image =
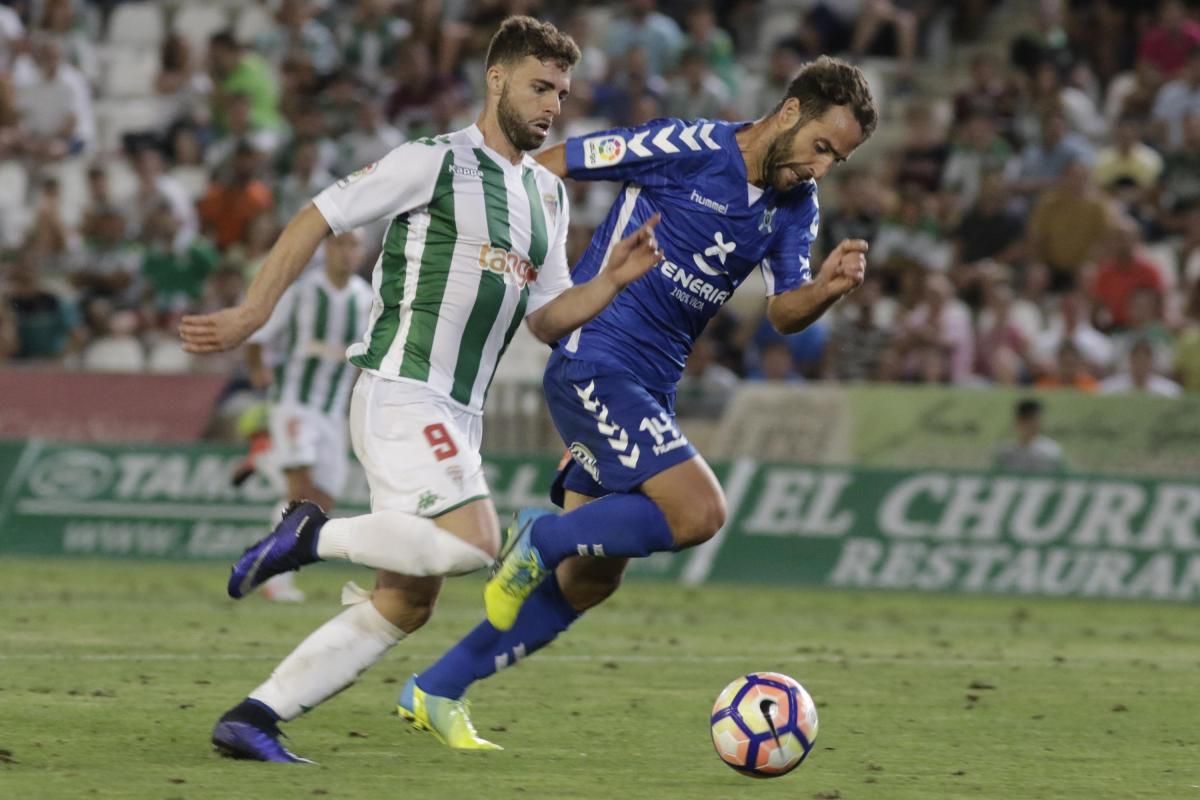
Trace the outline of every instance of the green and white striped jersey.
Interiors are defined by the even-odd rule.
[[[473,126],[453,133],[400,145],[380,161],[348,176],[313,199],[335,234],[379,219],[391,218],[372,280],[374,299],[364,338],[348,350],[351,363],[383,378],[422,382],[473,413],[479,413],[499,360],[522,319],[572,286],[566,256],[568,203],[562,182],[528,155],[516,166],[485,145],[479,128]]]
[[[311,269],[285,291],[267,323],[248,340],[263,346],[267,363],[274,366],[274,381],[270,391],[270,400],[275,404],[304,406],[323,413],[341,417],[345,415],[349,395],[358,371],[347,363],[345,350],[359,339],[372,303],[371,285],[355,274],[342,289],[335,288],[322,269]]]

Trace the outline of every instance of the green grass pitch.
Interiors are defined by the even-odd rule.
[[[222,566],[8,559],[0,565],[0,798],[307,798],[751,798],[973,798],[1200,798],[1200,628],[1195,607],[1079,601],[868,593],[733,586],[682,587],[634,581],[547,650],[473,688],[473,714],[481,732],[506,746],[503,753],[453,754],[388,713],[406,675],[421,668],[479,619],[480,580],[451,579],[432,622],[344,693],[288,727],[294,750],[321,763],[311,767],[232,762],[215,756],[207,739],[217,715],[257,684],[301,637],[337,610],[338,588],[345,579],[369,580],[369,573],[321,565],[300,575],[311,600],[299,606],[275,606],[255,597],[236,603],[225,599]],[[729,679],[751,670],[780,670],[804,682],[819,706],[821,728],[813,754],[796,772],[775,781],[751,781],[723,766],[711,749],[707,720],[712,700]]]

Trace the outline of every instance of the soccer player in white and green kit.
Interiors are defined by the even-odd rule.
[[[248,339],[245,351],[250,381],[255,388],[268,390],[268,425],[271,449],[258,459],[258,469],[278,485],[284,499],[274,515],[278,519],[290,511],[289,504],[310,500],[329,512],[345,486],[349,468],[346,412],[358,369],[346,361],[346,348],[360,338],[374,298],[371,286],[355,273],[363,253],[361,233],[354,230],[325,239],[322,256],[284,293],[267,323]],[[300,602],[305,594],[294,584],[294,571],[279,574],[262,584],[262,593],[271,601]]]
[[[237,346],[263,324],[322,239],[379,219],[392,220],[373,277],[374,298],[363,340],[349,349],[350,362],[362,370],[351,397],[350,424],[353,447],[366,472],[371,494],[371,514],[331,521],[315,503],[301,504],[236,563],[227,589],[239,598],[273,575],[322,559],[344,559],[379,570],[369,601],[355,603],[313,633],[279,664],[269,679],[219,720],[211,736],[218,750],[229,756],[268,761],[303,761],[280,744],[278,722],[290,720],[345,688],[400,640],[426,622],[444,576],[474,571],[491,563],[499,547],[499,526],[479,458],[483,402],[498,361],[521,320],[542,342],[553,343],[599,313],[625,286],[647,273],[662,259],[653,232],[657,216],[613,247],[606,269],[586,283],[572,287],[565,251],[569,212],[562,182],[526,154],[541,146],[569,90],[571,69],[580,57],[576,43],[550,25],[525,16],[507,19],[491,42],[486,61],[486,105],[474,127],[408,144],[324,191],[289,223],[240,305],[214,314],[184,318],[180,331],[189,352],[214,352]],[[460,702],[422,710],[457,747],[494,748],[476,736]]]

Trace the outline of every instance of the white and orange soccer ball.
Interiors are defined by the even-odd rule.
[[[772,672],[756,672],[739,677],[726,686],[715,702],[710,719],[712,740],[717,753],[725,763],[742,774],[759,778],[777,777],[788,773],[802,762],[811,750],[818,731],[818,717],[816,708],[809,694],[799,682],[783,674]]]

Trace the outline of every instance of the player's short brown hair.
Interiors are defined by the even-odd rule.
[[[541,61],[553,61],[565,70],[574,67],[579,61],[581,54],[577,45],[571,37],[557,29],[553,24],[540,21],[529,16],[511,16],[504,21],[490,42],[485,62],[487,68],[500,64],[508,65],[531,55]]]
[[[844,106],[850,109],[862,129],[864,142],[871,135],[878,121],[878,112],[865,77],[861,70],[848,62],[827,56],[822,56],[803,67],[790,84],[786,93],[776,110],[789,98],[799,99],[802,123],[821,117],[833,106]]]

